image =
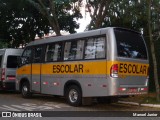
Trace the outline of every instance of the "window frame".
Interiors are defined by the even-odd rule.
[[[63,52],[62,60],[65,61],[81,61],[94,60],[99,60],[106,59],[107,55],[107,50],[106,52],[107,48],[107,43],[106,45],[107,41],[106,34],[102,34],[102,35],[91,36],[87,37],[83,37],[81,38],[68,40],[64,41],[64,45],[63,48],[65,48],[65,43],[68,42],[82,40],[84,40],[83,52],[83,56],[82,59],[68,60],[64,60],[64,49]],[[85,59],[85,47],[87,43],[87,39],[90,38],[101,38],[99,37],[104,37],[105,38],[104,43],[105,44],[104,47],[104,52],[105,50],[104,56],[105,54],[104,58],[100,58],[90,59]]]
[[[44,63],[53,62],[58,62],[62,61],[62,57],[64,53],[63,50],[64,52],[64,42],[62,41],[58,42],[56,42],[48,43],[46,44],[44,50],[44,54],[43,59],[44,57],[43,61]],[[50,45],[55,45],[56,44],[61,44],[61,48],[62,46],[61,51],[60,59],[55,61],[48,61],[46,60],[47,52],[47,46]]]
[[[104,53],[105,51],[104,56],[105,54],[104,58],[96,58],[96,57],[92,59],[93,58],[89,59],[85,59],[85,51],[84,49],[83,59],[86,60],[97,60],[106,59],[107,53],[106,49],[107,51],[107,43],[106,45],[107,41],[106,34],[103,35],[96,36],[86,37],[88,38],[92,38],[90,37],[97,38],[104,37],[105,38],[104,43],[105,44],[104,47]],[[85,46],[87,45],[87,40],[85,40],[84,48],[85,50]]]
[[[63,55],[63,61],[79,61],[84,60],[84,50],[85,42],[85,38],[77,38],[79,39],[75,39],[64,41],[64,45],[63,48],[64,46]],[[67,60],[64,59],[65,55],[64,57],[65,51],[65,43],[68,42],[72,42],[72,41],[76,42],[81,41],[79,40],[84,41],[84,45],[82,49],[82,55],[83,55],[81,59],[77,59]],[[76,56],[76,55],[75,54],[75,56]]]

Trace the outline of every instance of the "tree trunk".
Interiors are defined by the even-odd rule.
[[[152,35],[152,31],[151,20],[151,0],[149,0],[148,3],[148,28],[150,44],[151,46],[150,45],[151,49],[151,53],[153,62],[153,66],[154,70],[153,69],[154,74],[154,78],[156,91],[156,96],[158,103],[160,100],[160,94],[159,96],[160,92],[159,83],[158,78],[157,63],[155,52],[155,47]]]
[[[56,17],[55,9],[55,5],[54,1],[50,0],[49,1],[49,7],[53,16],[52,17],[46,8],[42,0],[38,0],[40,5],[43,7],[40,9],[43,9],[39,11],[45,16],[43,17],[46,17],[47,18],[52,28],[55,32],[57,36],[61,36],[60,29],[57,16]]]
[[[89,4],[91,3],[87,0],[86,0],[88,12],[89,12],[91,19],[91,21],[89,25],[88,26],[89,31],[91,29],[97,29],[102,27],[102,24],[104,20],[107,15],[110,3],[113,1],[111,0],[100,0],[99,2],[95,3],[93,4],[95,5]],[[91,10],[91,7],[94,8],[94,11]]]
[[[54,20],[51,20],[49,17],[48,19],[50,24],[52,28],[55,32],[57,36],[61,36],[60,29],[58,21]]]
[[[56,6],[54,1],[53,0],[49,0],[50,5],[49,6],[51,10],[51,12],[53,16],[52,17],[48,14],[49,19],[50,17],[53,18],[49,20],[51,21],[49,21],[53,30],[54,30],[57,36],[60,36],[61,35],[60,30],[58,19],[57,15],[56,14],[56,7],[54,6]]]

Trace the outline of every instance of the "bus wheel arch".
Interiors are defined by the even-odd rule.
[[[72,106],[80,106],[82,103],[82,90],[81,86],[79,82],[75,80],[69,80],[64,86],[64,95],[68,103]]]
[[[29,98],[33,95],[32,94],[30,90],[30,84],[28,80],[29,79],[23,78],[20,82],[20,91],[23,98]]]

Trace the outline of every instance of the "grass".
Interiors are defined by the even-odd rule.
[[[160,104],[160,100],[159,103],[156,99],[156,93],[149,93],[145,95],[138,95],[127,97],[129,98],[123,98],[119,100],[121,100],[129,102],[136,102],[142,104]]]

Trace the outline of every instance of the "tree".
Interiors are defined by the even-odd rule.
[[[151,51],[152,58],[153,60],[153,64],[154,78],[156,90],[156,96],[158,103],[160,100],[160,91],[158,77],[158,76],[157,61],[155,51],[155,47],[153,37],[154,35],[153,34],[154,28],[151,26],[155,24],[154,22],[152,25],[151,21],[152,23],[152,16],[151,11],[153,3],[152,0],[148,0],[148,31],[150,43]],[[155,12],[154,10],[153,14]]]
[[[113,26],[130,28],[143,33],[144,36],[148,47],[150,59],[150,71],[154,71],[154,77],[155,78],[150,77],[150,81],[151,83],[153,78],[154,80],[157,96],[157,101],[159,101],[159,94],[160,92],[159,87],[158,74],[158,70],[157,66],[159,65],[159,62],[157,62],[158,58],[160,59],[158,55],[158,48],[155,46],[158,46],[158,42],[160,38],[160,10],[159,8],[160,4],[159,0],[131,0],[125,1],[127,0],[122,0],[116,1],[118,0],[112,0],[109,5],[107,3],[110,1],[105,1],[105,3],[101,3],[102,0],[98,0],[94,1],[92,0],[91,4],[87,5],[89,6],[88,8],[90,13],[94,13],[98,14],[97,9],[100,9],[100,6],[104,6],[101,4],[107,4],[105,8],[108,8],[107,13],[105,17],[101,16],[100,16],[96,20],[93,16],[90,24],[88,28],[91,29],[96,29],[98,28],[92,23],[98,23],[99,25],[98,27],[106,27]],[[100,23],[98,19],[103,19],[103,21],[101,21]],[[90,28],[91,25],[94,28]],[[150,72],[151,76],[153,73]],[[92,6],[96,6],[96,7],[92,7]]]
[[[2,40],[0,40],[0,49],[5,48],[7,48],[7,43],[6,43]]]
[[[92,0],[93,1],[91,5],[90,3],[89,6],[92,6],[88,8],[88,10],[90,14],[96,13],[94,14],[100,13],[98,12],[97,11],[98,7],[102,5],[101,4],[105,5],[103,10],[106,10],[102,12],[105,15],[103,16],[98,15],[97,19],[93,19],[93,17],[90,18],[92,18],[91,22],[89,26],[94,26],[93,27],[92,29],[97,29],[96,28],[94,25],[92,25],[92,21],[94,21],[94,23],[99,23],[99,27],[97,28],[103,27],[110,26],[125,27],[140,31],[141,28],[143,28],[143,24],[147,24],[145,15],[143,16],[145,12],[142,11],[146,8],[143,7],[146,6],[146,2],[140,2],[137,0],[128,0],[130,1],[122,0],[118,0],[120,1],[115,0],[109,1],[111,0],[104,1],[102,1],[106,3],[100,3],[101,0],[96,0],[99,2],[96,2]],[[88,27],[88,29],[90,29],[92,28]],[[125,17],[128,16],[130,17]],[[102,20],[101,22],[99,21]],[[138,24],[136,23],[139,22]],[[97,22],[98,21],[100,22]]]
[[[106,16],[108,13],[109,6],[112,0],[106,0],[108,1],[104,0],[86,0],[86,8],[88,9],[87,11],[89,12],[91,19],[91,21],[89,25],[88,24],[88,29],[96,29],[102,27],[102,22],[105,21]]]
[[[45,17],[46,17],[50,25],[55,32],[57,36],[61,35],[60,30],[67,30],[72,33],[75,32],[73,28],[77,28],[79,27],[74,20],[75,18],[77,19],[82,17],[80,13],[79,6],[81,1],[75,0],[43,0],[26,0],[30,3]],[[68,24],[65,24],[66,23]],[[66,26],[63,26],[64,25]]]
[[[41,16],[36,9],[32,8],[29,4],[26,3],[21,0],[16,0],[12,1],[8,0],[0,0],[1,5],[0,10],[0,18],[1,16],[0,23],[1,27],[0,28],[1,38],[5,40],[6,43],[8,43],[8,47],[19,47],[20,44],[24,45],[29,42],[33,40],[34,40],[36,34],[38,34],[40,36],[42,36],[42,32],[40,31],[44,31],[48,30],[49,32],[49,25],[46,20],[45,18],[41,17]]]
[[[51,25],[52,20],[50,21],[47,19],[52,19],[53,15],[53,14],[50,13],[50,8],[48,7],[51,0],[44,0],[40,1],[43,2],[46,8],[45,7],[46,12],[48,9],[49,18],[42,14],[42,12],[31,4],[28,0],[13,0],[15,1],[7,0],[0,0],[0,26],[0,31],[1,35],[0,37],[4,39],[7,44],[8,42],[8,47],[19,47],[20,44],[25,46],[29,42],[34,40],[36,35],[40,36],[41,37],[48,33],[52,30],[54,30],[52,23]],[[79,27],[79,26],[75,20],[82,17],[79,11],[78,12],[78,7],[76,10],[76,5],[74,6],[71,4],[75,3],[75,5],[77,3],[73,1],[71,2],[68,1],[66,4],[62,4],[58,3],[55,4],[56,9],[55,11],[57,16],[58,23],[61,31],[62,30],[68,31],[71,33],[77,32],[74,30]],[[40,6],[40,3],[37,2],[40,0],[32,0],[35,4]],[[60,35],[58,32],[56,33]],[[73,11],[71,10],[74,9]]]

